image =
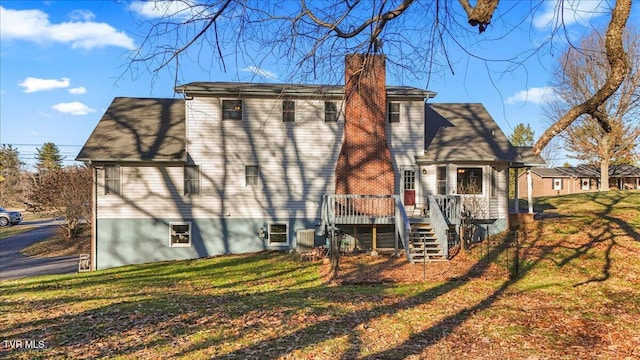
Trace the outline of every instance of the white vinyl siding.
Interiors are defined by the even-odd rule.
[[[296,123],[282,123],[282,99],[243,98],[243,121],[221,121],[220,116],[220,102],[217,98],[197,97],[186,102],[187,109],[189,154],[193,161],[199,164],[202,176],[200,197],[192,198],[194,216],[201,216],[207,208],[207,213],[216,216],[281,218],[302,217],[319,218],[322,195],[333,193],[335,188],[334,172],[342,141],[344,122],[325,122],[325,99],[312,100],[306,99],[296,99]],[[259,165],[260,187],[245,186],[245,167],[252,164]]]
[[[182,218],[189,217],[196,210],[191,207],[192,198],[184,198],[184,166],[174,166],[170,167],[154,165],[132,167],[124,165],[120,167],[122,188],[127,190],[120,195],[103,195],[98,198],[98,218],[147,218],[151,217],[174,218]],[[98,189],[104,186],[104,169],[97,169]]]
[[[393,164],[414,164],[416,157],[424,155],[424,104],[423,100],[413,101],[393,101],[401,106],[401,116],[400,121],[401,125],[397,123],[392,123],[386,122],[386,131],[388,135],[388,143],[393,159]],[[395,190],[399,193],[401,186],[399,182],[400,176],[395,176],[396,181]]]

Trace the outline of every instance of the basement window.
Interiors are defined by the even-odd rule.
[[[170,222],[170,247],[191,247],[191,222]]]
[[[288,229],[288,222],[269,222],[268,226],[269,238],[269,246],[285,246],[289,244]]]

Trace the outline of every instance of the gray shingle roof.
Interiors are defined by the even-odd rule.
[[[432,103],[425,106],[425,152],[423,160],[433,161],[518,161],[518,153],[482,104],[476,103]]]
[[[573,177],[577,178],[581,177],[586,178],[600,178],[600,168],[590,165],[579,165],[575,167],[538,168],[532,168],[532,172],[542,177]],[[609,177],[640,177],[640,168],[630,165],[611,165],[609,168]]]
[[[533,146],[514,146],[517,153],[517,162],[521,163],[523,167],[546,166],[546,161],[539,155],[535,155],[533,151]]]
[[[230,96],[269,96],[314,97],[323,96],[328,98],[335,97],[340,97],[344,95],[344,86],[340,85],[305,85],[299,84],[265,83],[223,82],[192,82],[187,84],[176,86],[175,91],[179,93],[183,93],[188,96],[193,95]],[[431,98],[437,94],[431,91],[407,86],[386,86],[387,96],[393,98],[411,97],[424,98]]]
[[[565,171],[564,172],[562,168],[532,168],[531,171],[535,174],[541,177],[546,178],[567,178],[571,176],[571,174]]]
[[[185,153],[186,134],[185,127],[185,110],[184,99],[156,99],[117,97],[112,102],[81,150],[76,159],[80,161],[182,161],[186,160]]]

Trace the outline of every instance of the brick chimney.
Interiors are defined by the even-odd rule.
[[[344,139],[336,168],[336,194],[360,194],[373,195],[394,193],[394,172],[386,132],[386,91],[385,56],[378,54],[366,55],[358,54],[346,55],[345,64],[345,114]]]

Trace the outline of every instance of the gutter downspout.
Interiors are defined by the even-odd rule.
[[[92,199],[92,221],[91,258],[91,264],[90,269],[93,271],[97,270],[96,262],[97,260],[97,252],[96,254],[97,246],[97,168],[92,166],[93,170],[93,174]]]

